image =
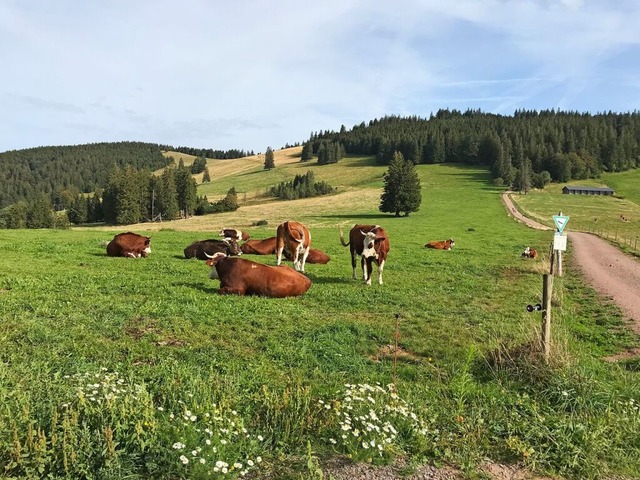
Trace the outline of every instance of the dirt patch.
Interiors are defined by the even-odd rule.
[[[618,362],[640,358],[640,348],[631,348],[629,349],[614,355],[610,356],[604,358],[605,361],[612,362]]]
[[[422,357],[417,355],[410,352],[406,350],[399,345],[396,353],[395,345],[389,344],[383,346],[373,355],[369,357],[370,359],[378,362],[384,360],[393,360],[395,356],[397,359],[405,362],[418,363],[426,359]]]

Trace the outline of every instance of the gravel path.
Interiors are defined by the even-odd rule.
[[[586,281],[598,292],[603,296],[611,298],[620,308],[627,317],[632,320],[632,328],[640,334],[640,261],[616,248],[604,240],[594,235],[580,232],[567,232],[567,236],[574,251],[574,260],[576,265],[582,272]],[[518,220],[534,228],[545,230],[553,230],[548,227],[525,217],[516,210],[507,191],[502,197],[509,214]]]

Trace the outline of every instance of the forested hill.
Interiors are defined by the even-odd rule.
[[[58,191],[67,189],[79,192],[92,192],[98,187],[104,187],[107,183],[108,176],[115,166],[131,166],[138,170],[147,169],[151,171],[167,166],[171,160],[163,156],[159,145],[139,142],[119,142],[115,143],[101,143],[73,146],[52,146],[10,151],[0,153],[0,209],[19,201],[32,198],[34,193],[44,193],[52,196]]]
[[[495,178],[503,180],[506,186],[517,182],[517,175],[525,172],[530,178],[545,172],[552,179],[558,181],[594,177],[603,171],[622,171],[640,166],[640,112],[592,114],[549,110],[541,111],[517,111],[511,116],[490,114],[475,110],[460,111],[444,109],[429,118],[390,116],[357,125],[348,131],[344,126],[337,132],[329,131],[312,134],[303,151],[303,160],[318,151],[326,142],[339,143],[348,154],[376,155],[380,163],[388,164],[395,151],[400,151],[404,157],[416,163],[457,162],[486,165],[492,168]]]

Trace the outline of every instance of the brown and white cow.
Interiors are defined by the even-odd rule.
[[[113,239],[107,244],[106,251],[108,256],[119,257],[126,257],[133,258],[146,257],[151,253],[150,242],[150,237],[144,236],[131,232],[116,234]]]
[[[232,228],[223,228],[219,233],[220,237],[227,239],[234,239],[238,242],[243,241],[247,241],[250,237],[250,235],[238,229]]]
[[[270,237],[262,240],[249,240],[243,243],[240,248],[244,254],[268,255],[276,253],[276,237]],[[318,249],[310,248],[306,263],[317,264],[327,264],[330,260],[330,256]],[[286,249],[283,253],[284,253],[286,259],[292,262],[292,258]]]
[[[447,239],[449,240],[439,241],[433,241],[429,242],[424,246],[427,248],[446,250],[451,250],[454,245],[455,247],[455,243],[453,239]]]
[[[310,287],[312,282],[309,278],[288,266],[271,266],[245,259],[228,257],[223,253],[216,253],[205,262],[211,267],[210,278],[220,280],[219,294],[256,295],[278,298],[303,295]]]
[[[281,224],[277,227],[276,240],[276,252],[277,266],[281,265],[283,252],[285,252],[286,258],[291,258],[294,264],[295,271],[304,272],[304,266],[308,256],[311,243],[311,235],[307,227],[298,222],[292,221],[288,221]]]
[[[242,253],[240,247],[235,239],[226,239],[222,240],[214,239],[209,239],[205,240],[195,241],[184,249],[185,258],[196,258],[202,260],[207,260],[208,257],[218,252],[224,253],[228,255],[241,255]]]
[[[342,245],[350,247],[352,270],[353,268],[353,278],[356,279],[356,256],[361,255],[361,266],[363,273],[363,278],[367,285],[371,285],[371,278],[374,262],[378,267],[378,284],[383,285],[382,275],[384,267],[390,247],[389,239],[384,229],[377,225],[367,225],[357,224],[350,230],[349,237],[349,242],[345,244],[342,228],[340,228],[340,240]]]
[[[536,249],[527,246],[520,256],[523,258],[530,258],[535,259],[538,257],[538,253]]]

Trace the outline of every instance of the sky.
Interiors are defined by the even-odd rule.
[[[327,0],[253,0],[0,0],[0,152],[49,145],[73,145],[102,142],[135,141],[220,150],[238,149],[257,153],[303,142],[319,131],[336,131],[389,115],[428,117],[443,108],[512,115],[516,109],[630,112],[640,110],[640,0]]]

